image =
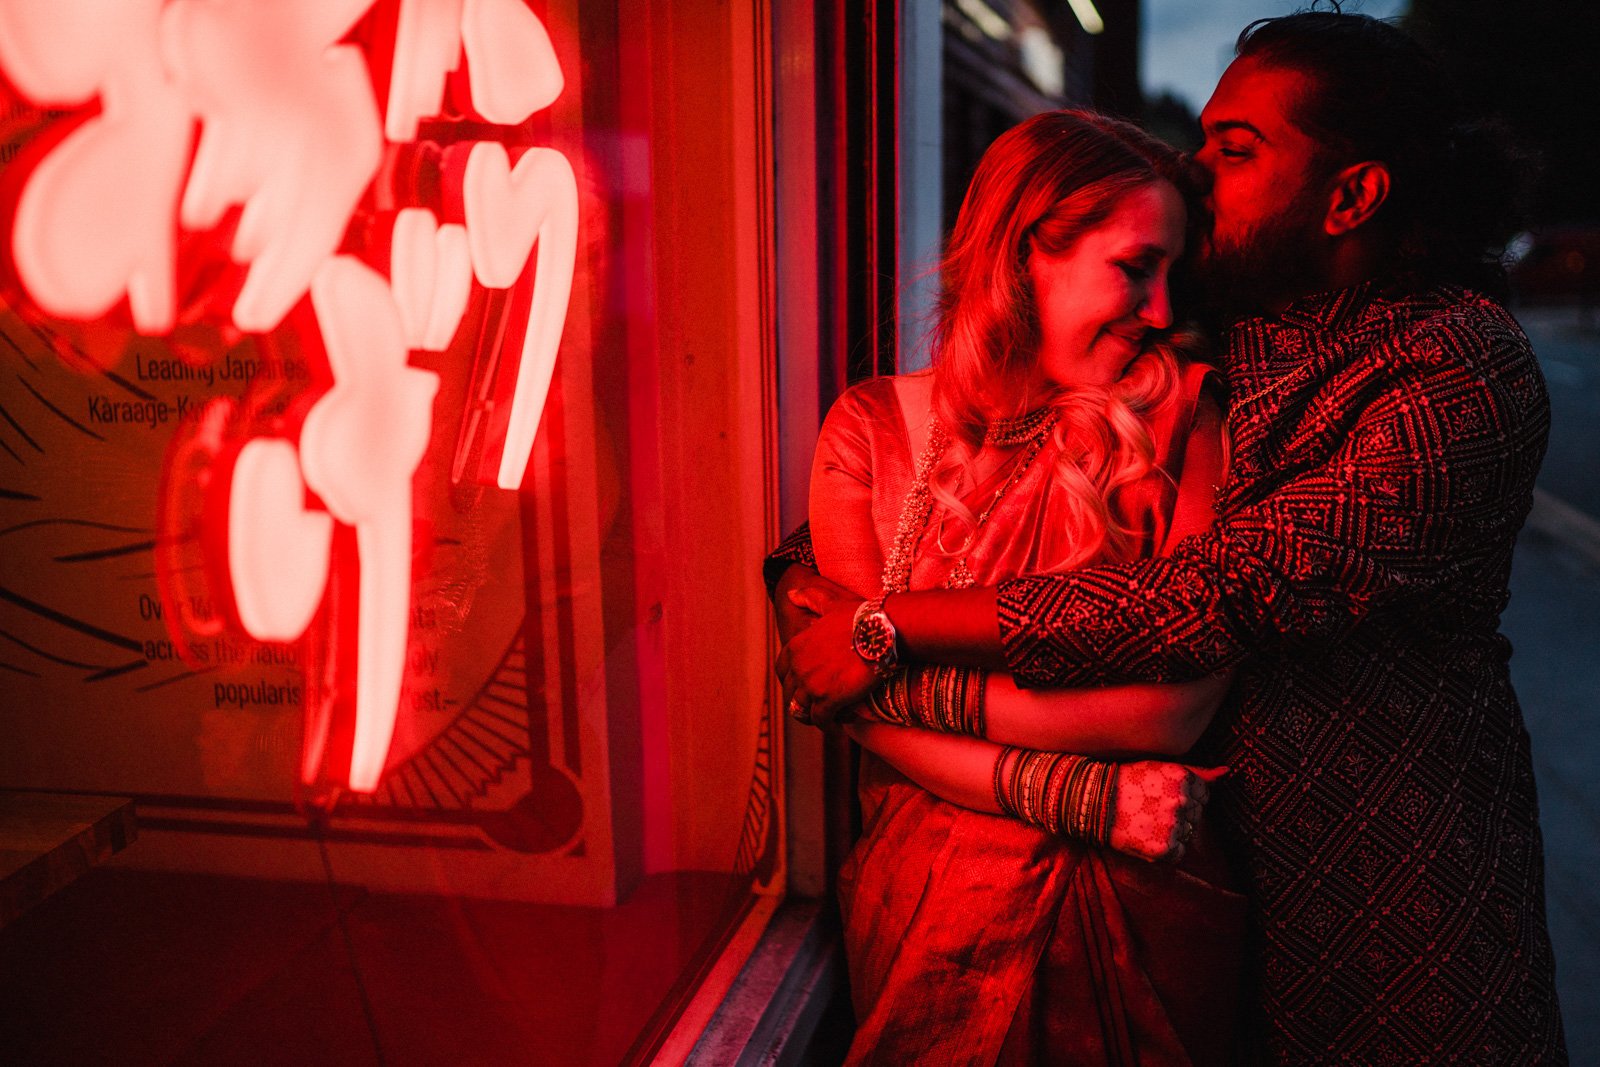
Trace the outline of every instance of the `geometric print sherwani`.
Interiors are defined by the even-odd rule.
[[[1224,346],[1233,452],[1214,527],[1160,561],[1018,580],[1000,587],[1000,622],[1009,666],[1025,685],[1063,686],[1190,678],[1239,664],[1235,693],[1202,743],[1202,754],[1233,769],[1215,804],[1252,891],[1258,943],[1258,1038],[1277,1061],[1532,1063],[1565,1061],[1544,908],[1543,861],[1528,740],[1506,670],[1510,644],[1499,634],[1515,537],[1527,514],[1548,431],[1548,400],[1535,359],[1519,327],[1499,304],[1456,288],[1393,299],[1364,286],[1299,302],[1279,315],[1236,325]]]
[[[1246,1045],[1262,1058],[1288,1063],[1565,1063],[1544,904],[1543,861],[1529,743],[1507,672],[1509,644],[1498,632],[1515,538],[1527,514],[1548,431],[1548,395],[1523,332],[1500,304],[1456,287],[1400,296],[1364,286],[1305,299],[1276,315],[1235,325],[1223,346],[1233,451],[1214,526],[1161,559],[1016,579],[999,587],[1000,622],[1007,661],[1020,684],[1047,687],[1191,679],[1234,665],[1238,680],[1194,758],[1231,767],[1210,805],[1251,892],[1255,936],[1245,955],[1256,976]],[[804,536],[791,538],[768,562],[805,560]]]

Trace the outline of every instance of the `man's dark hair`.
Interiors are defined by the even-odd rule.
[[[1502,125],[1469,114],[1442,66],[1428,49],[1398,26],[1364,15],[1331,11],[1314,10],[1253,22],[1242,31],[1235,46],[1237,56],[1306,75],[1311,87],[1289,106],[1290,119],[1320,145],[1319,161],[1329,171],[1370,158],[1386,164],[1392,177],[1388,199],[1373,220],[1392,241],[1397,281],[1415,284],[1450,281],[1503,293],[1505,276],[1498,256],[1517,226],[1526,160],[1514,149]]]

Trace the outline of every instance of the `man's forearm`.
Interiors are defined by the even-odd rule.
[[[997,670],[1006,669],[1000,635],[995,590],[989,586],[955,590],[932,590],[892,594],[883,607],[896,629],[900,653],[907,662],[937,663]]]

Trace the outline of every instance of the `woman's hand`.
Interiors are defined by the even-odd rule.
[[[854,613],[861,599],[850,596],[831,600],[834,605],[790,641],[779,654],[776,667],[788,713],[800,721],[821,726],[835,722],[841,710],[863,700],[878,679],[875,669],[855,652],[852,639]]]
[[[1202,768],[1169,762],[1142,761],[1120,765],[1118,772],[1110,846],[1116,850],[1150,861],[1177,861],[1182,857],[1209,796],[1208,784],[1226,774],[1226,768]]]

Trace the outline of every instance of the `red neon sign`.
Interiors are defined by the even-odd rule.
[[[353,650],[330,638],[340,695],[353,688],[349,766],[325,767],[333,724],[326,706],[308,708],[301,777],[308,785],[323,775],[360,793],[377,789],[400,707],[412,594],[413,478],[430,441],[438,375],[410,364],[410,352],[449,349],[469,306],[474,288],[510,290],[535,270],[519,347],[497,369],[512,384],[486,464],[501,489],[520,488],[553,372],[572,284],[578,224],[577,183],[569,160],[553,148],[530,147],[515,160],[496,140],[453,145],[439,168],[444,201],[460,205],[461,220],[444,222],[425,205],[394,205],[390,227],[353,225],[396,196],[384,183],[388,164],[425,122],[443,116],[451,86],[471,114],[490,124],[517,125],[558,99],[564,81],[545,26],[520,0],[390,0],[392,39],[364,51],[351,33],[381,0],[12,0],[0,8],[0,71],[18,94],[39,107],[77,109],[33,158],[12,164],[22,177],[9,232],[17,286],[40,311],[59,319],[128,321],[140,334],[175,335],[199,320],[224,331],[263,335],[308,322],[307,348],[325,355],[315,386],[237,410],[215,402],[168,460],[169,496],[197,509],[238,625],[256,641],[298,641],[325,610],[327,635],[353,634]],[[225,299],[185,300],[186,277],[206,273],[187,258],[217,259],[218,236],[237,282]],[[350,544],[354,598],[332,592]],[[380,109],[373,90],[372,68],[389,60],[386,104]],[[166,614],[180,643],[181,611]]]

